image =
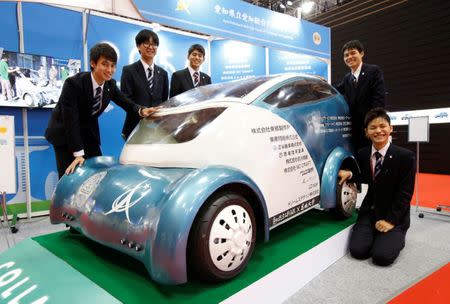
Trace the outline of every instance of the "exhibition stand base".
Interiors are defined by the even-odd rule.
[[[5,303],[20,295],[23,302],[48,303],[218,303],[280,303],[298,290],[325,269],[346,254],[349,233],[357,215],[343,221],[336,221],[331,214],[323,211],[313,210],[271,231],[270,241],[266,243],[258,241],[252,257],[245,271],[235,279],[221,284],[209,284],[192,280],[186,284],[178,286],[170,286],[160,285],[152,281],[142,264],[128,256],[94,242],[81,235],[72,234],[66,231],[41,236],[26,240],[0,255],[0,277],[8,279],[0,288],[0,296]]]

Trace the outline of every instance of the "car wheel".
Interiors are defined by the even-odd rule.
[[[24,97],[25,104],[30,107],[34,107],[35,105],[35,103],[33,97],[29,94],[25,94]]]
[[[336,202],[336,206],[334,209],[335,213],[338,218],[349,218],[353,213],[355,209],[357,198],[357,192],[358,192],[356,183],[349,183],[346,181],[341,185],[337,184]]]
[[[197,216],[189,239],[188,254],[188,260],[190,272],[195,274],[202,280],[218,282],[228,280],[238,275],[246,266],[252,254],[255,245],[256,231],[255,218],[253,210],[249,203],[242,196],[234,194],[222,194],[215,196],[208,200]]]

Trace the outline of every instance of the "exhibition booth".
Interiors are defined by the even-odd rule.
[[[133,15],[128,9],[118,7],[113,13],[129,14],[133,19],[100,12],[108,9],[108,1],[100,2],[86,9],[64,8],[37,3],[1,2],[0,7],[2,12],[0,50],[10,56],[14,65],[38,73],[40,66],[44,66],[48,73],[53,65],[58,69],[57,80],[52,93],[57,95],[61,91],[62,79],[80,70],[88,70],[88,50],[98,42],[109,42],[118,53],[117,71],[113,77],[120,82],[122,67],[139,59],[139,54],[133,39],[139,30],[147,28],[157,31],[160,41],[156,62],[170,74],[187,66],[187,49],[194,43],[202,44],[207,51],[206,60],[201,69],[210,74],[213,84],[256,76],[295,72],[321,76],[326,79],[330,79],[330,34],[327,28],[236,0],[232,1],[210,1],[206,3],[194,3],[181,10],[178,1],[168,1],[163,4],[156,1],[134,1],[136,8]],[[48,202],[58,181],[53,150],[44,137],[53,104],[48,97],[48,103],[26,102],[26,93],[11,101],[0,101],[0,115],[14,115],[15,155],[16,171],[1,176],[16,175],[17,190],[6,196],[9,207],[14,203],[18,214],[41,214],[48,209]],[[124,142],[120,135],[125,113],[112,103],[100,119],[100,125],[103,154],[118,158]],[[134,20],[139,14],[144,21]]]
[[[409,72],[411,57],[395,57],[408,34],[397,40],[398,31],[380,34],[376,27],[392,28],[384,17],[403,21],[409,6],[420,5],[406,1],[366,2],[336,1],[336,11],[321,10],[330,28],[274,11],[239,0],[169,0],[29,1],[0,1],[0,84],[0,200],[2,211],[0,233],[0,303],[214,303],[350,302],[391,302],[393,297],[446,263],[447,274],[421,295],[426,299],[445,298],[445,283],[450,274],[446,228],[448,175],[420,174],[421,154],[439,166],[438,154],[425,152],[428,146],[438,151],[450,119],[450,108],[440,100],[429,109],[394,102],[407,91],[419,95],[445,94],[425,87],[398,90],[394,81],[409,83],[411,76],[400,78],[393,72],[404,62]],[[51,116],[68,77],[90,69],[89,50],[98,43],[108,43],[119,56],[113,77],[120,89],[123,68],[141,59],[134,37],[143,29],[153,30],[160,37],[154,62],[170,75],[188,66],[188,48],[197,43],[207,51],[201,71],[211,76],[212,85],[201,86],[170,99],[148,118],[141,120],[125,142],[121,134],[126,114],[114,101],[103,107],[98,118],[89,111],[88,119],[99,123],[102,156],[88,159],[72,173],[58,178],[54,149],[44,136]],[[349,40],[343,24],[348,24],[350,37],[362,39],[367,51],[363,60],[379,65],[385,77],[385,106],[389,116],[376,117],[390,123],[379,128],[395,127],[391,137],[381,133],[383,140],[414,151],[416,170],[389,166],[401,154],[372,155],[373,168],[358,168],[352,143],[352,118],[349,103],[331,84],[331,53],[339,58],[341,42]],[[408,174],[409,180],[403,179],[405,203],[400,206],[409,212],[409,193],[412,197],[405,249],[391,267],[379,267],[373,250],[368,260],[348,258],[350,233],[358,215],[356,211],[369,187],[350,177],[341,183],[341,169],[367,173],[366,179],[372,188],[380,180],[385,194],[394,183],[383,178]],[[370,188],[375,201],[359,210],[360,222],[365,210],[378,216],[379,196]],[[333,56],[333,81],[342,77]],[[358,90],[358,78],[348,79],[351,89]],[[156,49],[152,39],[142,43],[148,49]],[[268,5],[288,5],[292,1],[279,0]],[[367,50],[388,58],[374,60]],[[385,41],[366,35],[367,28]],[[445,220],[439,223],[427,214],[439,216]],[[309,290],[320,294],[310,301]],[[143,83],[153,89],[149,78],[143,78]],[[347,73],[349,64],[341,63]]]
[[[88,50],[97,42],[106,42],[113,46],[118,55],[117,70],[113,78],[119,80],[123,66],[137,61],[140,57],[133,38],[141,29],[148,28],[158,33],[160,43],[155,62],[170,74],[187,66],[186,56],[189,46],[196,43],[203,45],[207,54],[202,70],[211,76],[213,83],[221,83],[258,76],[294,73],[314,75],[330,81],[330,29],[309,22],[254,6],[238,0],[190,1],[143,1],[130,2],[124,7],[110,7],[107,0],[85,6],[77,5],[70,1],[57,1],[59,5],[25,2],[0,2],[2,36],[0,40],[0,53],[8,55],[10,66],[16,67],[16,98],[1,101],[0,114],[4,137],[1,180],[6,194],[6,213],[27,217],[46,215],[58,180],[52,146],[43,137],[55,101],[65,79],[77,72],[88,70]],[[103,246],[84,237],[67,231],[26,240],[0,256],[0,269],[2,297],[18,301],[22,299],[35,303],[79,303],[85,301],[96,303],[141,303],[145,298],[160,303],[178,302],[193,303],[252,303],[264,298],[268,302],[279,302],[287,298],[347,252],[347,240],[355,215],[338,222],[328,214],[313,210],[270,232],[270,242],[258,241],[252,258],[245,271],[236,278],[225,283],[213,285],[194,281],[178,286],[164,286],[151,280],[145,268],[131,257]],[[103,154],[118,159],[124,145],[121,133],[125,113],[112,102],[99,119]],[[321,117],[320,126],[306,126],[322,134],[348,131],[345,124],[350,117]],[[294,207],[277,215],[280,221],[318,203],[318,195],[301,209]],[[319,178],[311,161],[306,176],[315,182]],[[324,144],[309,154],[302,149],[297,152],[308,154],[305,159],[313,158],[328,145]],[[252,134],[268,132],[272,126],[252,129]],[[330,161],[320,157],[319,167],[324,168]],[[344,156],[344,150],[334,151],[337,158]],[[277,217],[271,216],[271,226],[277,226]],[[72,215],[64,212],[63,216],[70,220]],[[319,183],[315,183],[313,191],[318,191]],[[171,269],[168,257],[165,267]],[[264,237],[268,239],[268,223]],[[284,174],[290,173],[290,168],[285,168]],[[271,136],[270,141],[278,140]]]

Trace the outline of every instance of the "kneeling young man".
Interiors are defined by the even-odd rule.
[[[367,113],[364,123],[366,136],[371,140],[372,145],[359,150],[357,154],[357,160],[361,170],[361,174],[353,177],[351,171],[341,170],[339,174],[342,183],[348,179],[358,182],[368,184],[368,191],[359,210],[358,218],[351,234],[349,248],[351,255],[358,259],[366,259],[371,257],[374,263],[381,266],[387,266],[393,263],[405,245],[405,237],[410,224],[410,202],[413,194],[415,181],[416,165],[414,154],[410,151],[390,143],[389,138],[393,130],[389,117],[383,108],[375,108]]]

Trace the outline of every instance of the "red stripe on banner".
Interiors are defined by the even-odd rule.
[[[415,178],[418,178],[419,186],[419,206],[429,208],[435,209],[437,205],[450,205],[450,175],[449,175],[421,173]],[[411,205],[416,205],[416,200],[415,196],[417,192],[417,184],[414,195],[411,201]]]
[[[450,289],[448,285],[450,281],[450,262],[424,279],[414,285],[390,301],[389,304],[409,304],[420,303],[445,304],[450,303]]]

